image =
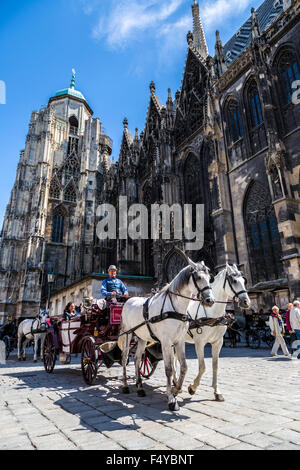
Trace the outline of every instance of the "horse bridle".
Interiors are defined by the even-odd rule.
[[[223,290],[225,287],[227,281],[229,285],[233,293],[234,293],[233,300],[236,301],[240,300],[239,297],[240,294],[248,293],[246,289],[236,292],[230,280],[231,276],[226,271],[226,275],[223,286]],[[247,281],[245,277],[242,278],[246,281],[244,282],[247,283]]]
[[[42,322],[42,318],[40,317],[41,313],[40,315],[39,313],[32,323],[31,330],[31,332],[32,336],[34,331],[43,333],[44,332],[47,330],[47,321]],[[35,322],[37,322],[37,328],[34,329],[33,327]],[[42,328],[43,325],[45,325],[45,329]]]
[[[194,284],[196,288],[198,293],[197,294],[197,298],[199,301],[201,297],[203,301],[203,297],[202,294],[207,290],[212,290],[212,287],[210,285],[203,287],[205,288],[200,289],[196,281],[195,275],[196,271],[197,270],[193,270],[191,274],[193,281]]]

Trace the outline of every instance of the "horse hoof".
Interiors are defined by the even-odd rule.
[[[225,401],[223,395],[221,394],[215,394],[215,400],[219,402],[223,402]]]
[[[123,394],[129,394],[130,392],[129,387],[123,387],[122,390]]]
[[[196,392],[192,389],[191,384],[188,388],[188,391],[190,395],[194,395],[195,393]]]
[[[180,408],[176,400],[175,402],[171,403],[169,403],[169,410],[172,411],[179,411]]]
[[[23,357],[23,361],[26,361],[26,358]]]
[[[145,397],[146,395],[145,391],[142,389],[141,389],[137,391],[137,395],[140,397]]]

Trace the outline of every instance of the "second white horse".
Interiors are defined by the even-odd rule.
[[[233,300],[239,302],[239,306],[244,309],[249,309],[251,302],[245,286],[246,281],[243,275],[238,269],[236,265],[230,266],[226,263],[226,268],[218,273],[212,285],[212,292],[216,303],[210,308],[205,308],[197,302],[191,302],[189,306],[188,311],[193,319],[206,318],[210,318],[214,319],[223,317],[225,315],[226,305],[229,298],[233,298]],[[217,382],[219,356],[223,343],[223,339],[228,326],[220,325],[218,326],[205,326],[191,331],[192,336],[188,333],[185,338],[186,342],[195,344],[199,367],[199,372],[193,383],[187,388],[191,395],[195,394],[205,370],[204,349],[207,344],[212,344],[212,355],[213,377],[212,386],[214,390],[215,399],[218,401],[225,401],[221,393]]]
[[[48,315],[48,311],[41,311],[35,319],[26,319],[21,322],[18,328],[18,360],[21,361],[21,360],[26,361],[26,347],[30,340],[34,340],[34,362],[37,362],[37,357],[38,341],[41,340],[41,351],[40,356],[41,362],[43,359],[43,347],[46,335],[46,331],[48,326],[47,321]],[[23,349],[23,354],[21,358],[21,344]],[[22,340],[25,335],[25,338],[22,345]]]

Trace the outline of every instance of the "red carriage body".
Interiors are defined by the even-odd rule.
[[[65,321],[62,316],[52,316],[50,319],[50,326],[45,339],[43,355],[44,359],[44,366],[47,373],[52,373],[55,366],[58,354],[60,362],[64,364],[70,363],[72,354],[81,354],[81,365],[83,377],[87,384],[92,385],[96,380],[99,367],[103,364],[109,368],[116,362],[121,363],[121,352],[117,345],[122,314],[123,304],[120,303],[110,305],[102,311],[97,304],[85,308],[85,313],[76,316],[69,321]],[[155,369],[156,364],[151,364],[150,356],[145,353],[141,366],[141,372],[144,377],[150,377]],[[136,341],[133,341],[131,351],[135,350]]]

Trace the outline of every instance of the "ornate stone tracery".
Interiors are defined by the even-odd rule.
[[[263,281],[280,278],[282,276],[281,247],[275,212],[271,197],[266,184],[264,185],[257,181],[253,181],[249,187],[245,198],[244,207],[244,215],[245,225],[248,241],[249,258],[253,284]]]

